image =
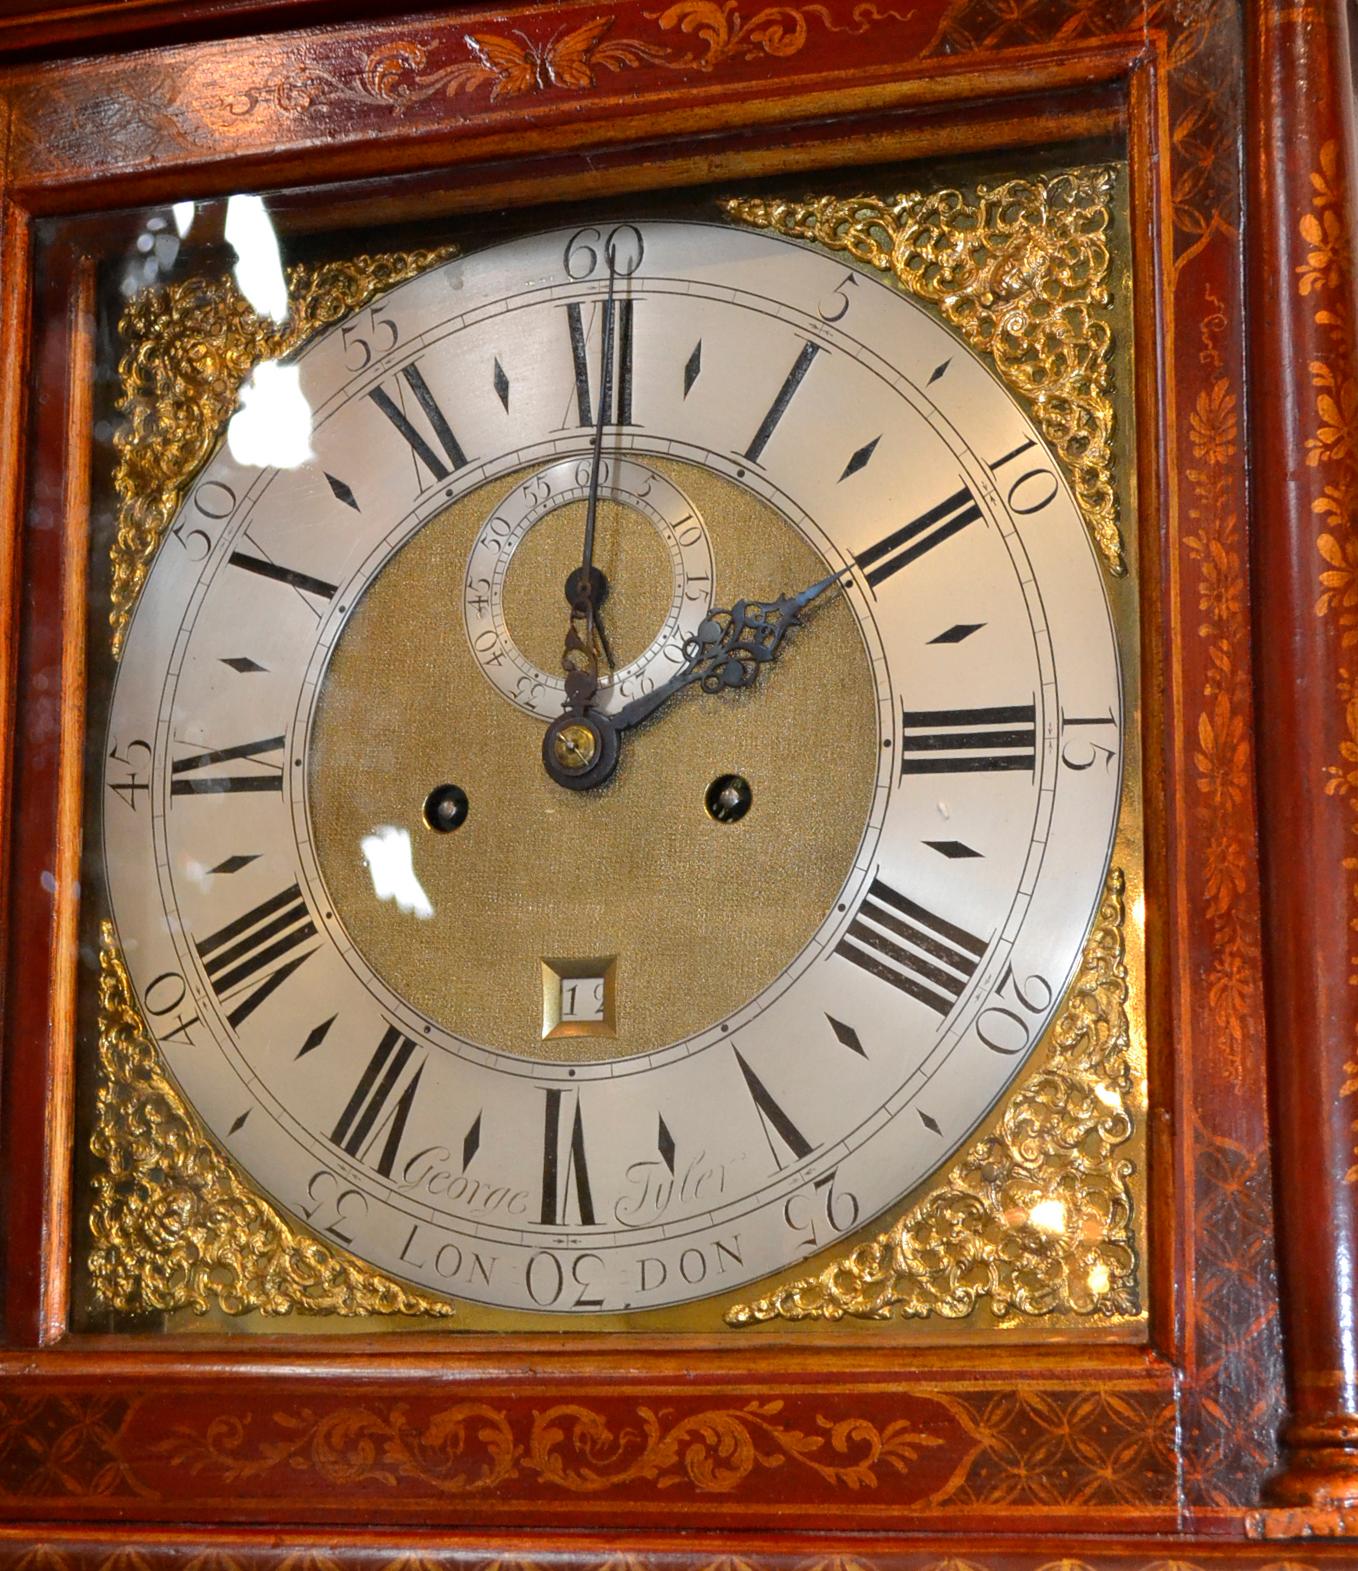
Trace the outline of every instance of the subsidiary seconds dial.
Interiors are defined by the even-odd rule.
[[[180,516],[206,554],[165,536],[130,621],[110,708],[101,842],[117,935],[150,1033],[202,1123],[279,1208],[389,1274],[467,1301],[565,1315],[647,1310],[727,1294],[829,1247],[897,1205],[966,1141],[1026,1064],[1072,978],[1105,881],[1122,785],[1123,707],[1119,659],[1100,565],[1064,477],[1021,404],[935,317],[883,280],[810,246],[714,222],[647,221],[610,231],[556,230],[472,250],[392,290],[375,305],[387,351],[353,371],[338,327],[305,344],[294,361],[314,427],[305,463],[253,468],[220,448],[188,489]],[[706,649],[704,674],[627,730],[615,773],[596,789],[567,790],[543,768],[544,740],[563,728],[562,638],[597,636],[598,687],[577,718],[616,713]],[[566,602],[596,476],[593,556],[608,592],[578,617]],[[794,614],[784,598],[832,581]]]
[[[677,485],[651,467],[626,457],[601,460],[599,497],[618,511],[618,569],[604,582],[615,606],[649,638],[638,653],[602,634],[599,651],[604,657],[597,707],[609,713],[666,681],[683,663],[685,641],[692,638],[708,612],[714,587],[711,546],[697,509]],[[565,524],[586,505],[590,482],[590,459],[578,457],[535,470],[501,502],[476,536],[467,566],[463,600],[463,627],[478,666],[496,689],[528,713],[551,718],[561,713],[566,690],[562,671],[543,669],[521,649],[506,604],[506,588],[529,533],[549,520]],[[527,620],[540,637],[543,605],[550,608],[553,634],[564,620],[565,579],[557,596],[540,582],[545,566],[524,573],[537,579],[518,597],[527,604]],[[655,588],[640,581],[637,558],[657,556],[653,541],[634,538],[638,529],[654,535],[663,554]],[[598,608],[601,629],[611,620],[606,602]],[[621,653],[624,661],[614,669],[607,660]],[[564,536],[573,543],[577,528]]]

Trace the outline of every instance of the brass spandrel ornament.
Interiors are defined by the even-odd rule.
[[[1003,379],[1030,402],[1045,436],[1068,466],[1087,525],[1112,574],[1126,573],[1114,474],[1110,254],[1114,170],[1093,166],[960,189],[903,193],[893,198],[810,196],[797,200],[734,196],[721,205],[738,222],[815,242],[891,275],[902,288],[935,306],[970,347],[990,357]]]
[[[353,258],[316,265],[296,264],[287,269],[288,315],[282,322],[260,314],[242,295],[232,275],[192,277],[180,283],[142,290],[129,302],[120,326],[127,348],[118,366],[122,392],[117,406],[128,422],[114,437],[120,456],[113,480],[120,504],[117,537],[111,549],[110,621],[114,658],[119,657],[127,623],[158,545],[171,524],[191,481],[212,453],[239,400],[241,389],[259,365],[287,354],[322,329],[349,317],[381,292],[454,255],[454,247],[442,247]]]
[[[1140,1311],[1131,1178],[1133,1166],[1124,1153],[1134,1129],[1133,1109],[1139,1099],[1128,1013],[1125,874],[1114,868],[1075,981],[1053,1026],[1048,1061],[1033,1070],[1009,1101],[995,1129],[974,1146],[933,1191],[878,1237],[814,1273],[726,1311],[729,1325],[747,1326],[770,1321],[966,1317],[985,1304],[997,1318],[1061,1315],[1124,1317]]]
[[[101,928],[99,1003],[99,1087],[90,1147],[100,1166],[93,1179],[96,1198],[89,1221],[95,1242],[87,1261],[96,1298],[109,1309],[136,1314],[187,1309],[200,1313],[287,1315],[296,1312],[347,1316],[387,1315],[448,1317],[454,1310],[448,1302],[397,1283],[288,1221],[253,1189],[205,1131],[170,1082],[138,1006],[110,924]]]

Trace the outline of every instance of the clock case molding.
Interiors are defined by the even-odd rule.
[[[831,1559],[893,1571],[959,1556],[984,1566],[1320,1563],[1354,1558],[1333,1536],[1358,1531],[1358,1355],[1354,1345],[1355,1178],[1358,989],[1353,989],[1358,707],[1350,674],[1358,626],[1352,82],[1345,10],[1217,0],[1181,7],[1053,0],[921,0],[913,6],[612,3],[322,20],[309,4],[104,6],[0,15],[0,521],[7,781],[6,983],[0,1087],[4,1350],[0,1352],[0,1565],[179,1565],[201,1550],[237,1567],[485,1563],[805,1566]],[[75,982],[95,265],[128,244],[131,205],[241,190],[276,190],[279,223],[298,232],[778,175],[807,189],[852,166],[981,155],[1078,161],[1090,146],[1121,150],[1131,174],[1146,779],[1149,1020],[1151,1054],[1149,1332],[1145,1347],[1060,1339],[995,1349],[824,1339],[694,1344],[575,1336],[282,1343],[92,1338],[68,1333]],[[483,38],[523,40],[523,67],[492,67]]]

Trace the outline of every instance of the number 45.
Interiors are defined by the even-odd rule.
[[[152,758],[152,749],[149,743],[141,739],[134,740],[121,749],[115,739],[108,755],[111,763],[121,766],[127,773],[124,779],[113,779],[111,770],[108,784],[111,791],[136,813],[138,807],[137,792],[149,791],[149,770]]]

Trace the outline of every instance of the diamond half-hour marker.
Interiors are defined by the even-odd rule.
[[[479,1111],[464,1137],[462,1153],[462,1169],[464,1173],[479,1149],[481,1132],[482,1115]]]
[[[881,438],[879,434],[852,454],[839,478],[841,482],[866,466]]]
[[[866,1053],[856,1032],[853,1028],[835,1019],[827,1014],[827,1019],[836,1037],[840,1043],[860,1056],[867,1057]]]
[[[975,850],[964,843],[956,840],[938,841],[927,840],[922,843],[949,859],[980,858],[983,854]]]
[[[931,374],[926,385],[931,385],[943,376],[949,367],[951,362],[949,358],[936,367]]]
[[[333,494],[340,502],[356,511],[360,510],[355,496],[348,484],[327,472],[325,478]]]
[[[495,358],[493,369],[493,383],[494,389],[506,413],[509,411],[509,397],[510,385],[509,380],[498,358]]]
[[[954,644],[959,643],[983,628],[986,624],[955,624],[927,642],[931,644]]]
[[[930,1115],[919,1109],[917,1109],[918,1116],[923,1124],[933,1133],[941,1136],[941,1129],[939,1125]]]
[[[295,1057],[299,1059],[312,1051],[322,1043],[337,1017],[333,1015],[311,1029]]]
[[[662,1115],[658,1117],[657,1146],[661,1157],[671,1175],[675,1173],[675,1143]]]
[[[684,367],[683,395],[686,399],[701,371],[701,359],[702,343],[701,338],[695,345]]]
[[[231,1125],[228,1132],[229,1135],[233,1135],[243,1127],[250,1115],[251,1109],[246,1109]]]
[[[233,874],[259,858],[257,854],[234,854],[207,871],[211,874]]]
[[[248,657],[239,656],[237,657],[223,657],[221,662],[240,674],[246,674],[267,672],[267,668],[260,665]]]

